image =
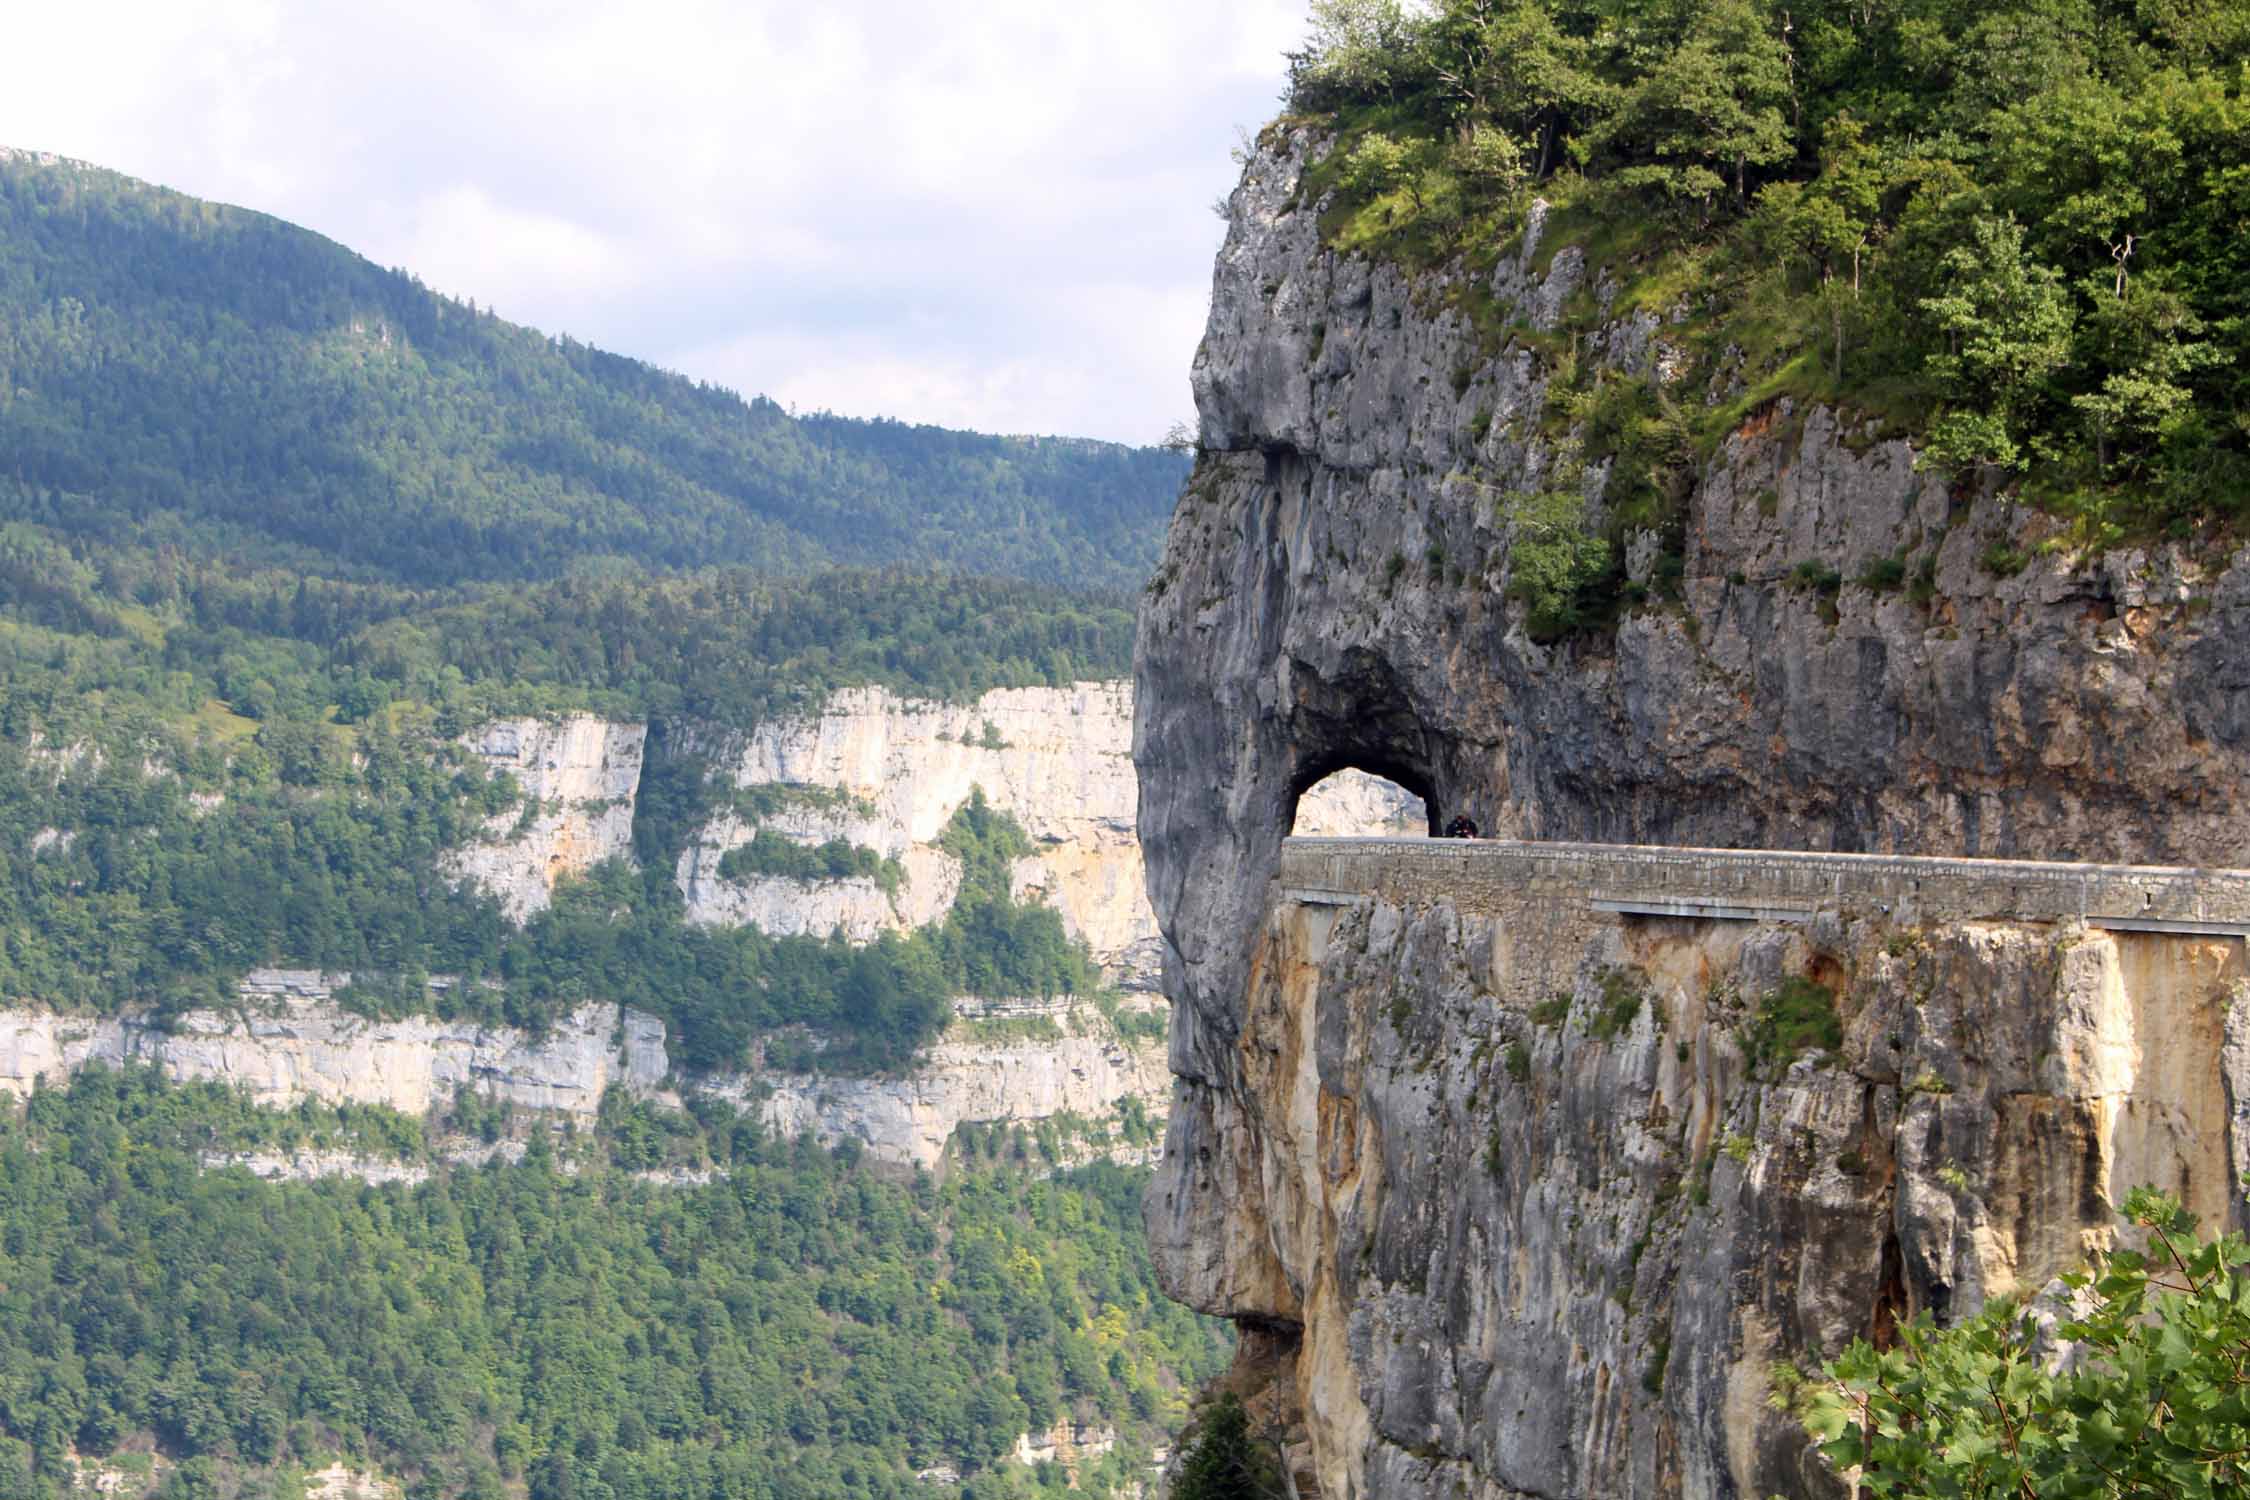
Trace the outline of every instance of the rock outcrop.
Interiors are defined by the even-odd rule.
[[[1065,1159],[1152,1160],[1155,1146],[1124,1139],[1119,1108],[1131,1100],[1147,1121],[1160,1121],[1170,1093],[1161,1043],[1124,1035],[1092,1005],[1065,1001],[1049,1005],[1033,1003],[994,1021],[960,1020],[902,1076],[882,1078],[829,1076],[761,1070],[737,1079],[715,1080],[710,1087],[726,1097],[751,1102],[770,1127],[785,1134],[810,1133],[827,1146],[853,1141],[873,1159],[891,1165],[936,1169],[963,1124],[1011,1126],[1066,1120],[1079,1129],[1056,1143]]]
[[[1703,935],[1614,925],[1541,961],[1582,1010],[1607,964],[1666,996],[1606,1042],[1522,1029],[1521,931],[1440,906],[1367,912],[1324,934],[1270,908],[1278,852],[1304,790],[1341,766],[1376,772],[1491,832],[1542,838],[2240,865],[2250,826],[2236,793],[2250,762],[2250,560],[2179,547],[2078,558],[2036,513],[1937,481],[1901,441],[1848,414],[1774,403],[1725,439],[1692,488],[1676,598],[1625,610],[1613,629],[1541,644],[1509,594],[1518,532],[1506,496],[1537,489],[1555,462],[1539,339],[1492,342],[1460,304],[1487,299],[1505,323],[1552,331],[1571,296],[1611,290],[1574,248],[1542,258],[1539,223],[1467,299],[1461,270],[1413,275],[1326,250],[1301,176],[1316,142],[1283,131],[1247,165],[1214,281],[1210,326],[1194,367],[1202,450],[1142,609],[1137,658],[1139,829],[1174,1008],[1171,1137],[1147,1210],[1153,1250],[1175,1294],[1290,1344],[1324,1496],[1813,1494],[1824,1484],[1762,1402],[1757,1359],[1808,1357],[1913,1305],[1955,1310],[2061,1265],[2091,1231],[2094,1181],[2193,1157],[2185,1179],[2202,1197],[2228,1121],[2209,1063],[2236,1023],[2217,955],[2167,959],[2207,1057],[2187,1080],[2154,1042],[2172,979],[2141,981],[2137,939],[2094,937],[2060,955],[2046,933],[1942,926],[1922,935],[1929,996],[1873,930],[1844,926],[1817,955],[1768,934],[1721,953]],[[1846,1066],[1752,1083],[1726,1041],[1741,1012],[1709,997],[1713,982],[1749,997],[1793,966],[1818,964],[1851,996]],[[1639,317],[1583,340],[1578,355],[1662,378],[1675,368],[1659,319]],[[1717,1140],[1706,1211],[1658,1224],[1664,1184],[1681,1193]],[[2152,1155],[2091,1123],[2113,1108],[2169,1123]],[[1880,560],[1924,581],[1912,590],[1859,583]],[[1493,1074],[1511,1037],[1527,1049],[1528,1082]],[[2113,1062],[2141,1049],[2121,1106]],[[1915,1088],[1925,1066],[1953,1092]],[[1840,582],[1806,586],[1806,562]]]
[[[191,1011],[162,1026],[146,1016],[97,1019],[24,1009],[0,1009],[0,1096],[25,1096],[41,1084],[58,1085],[86,1065],[156,1065],[173,1079],[224,1082],[265,1108],[286,1109],[302,1101],[383,1105],[417,1117],[446,1107],[464,1086],[487,1098],[586,1126],[611,1086],[678,1105],[661,1021],[635,1011],[589,1003],[538,1038],[516,1030],[418,1017],[380,1022],[349,1013],[334,998],[349,976],[265,969],[251,974],[235,1009]],[[937,1168],[961,1125],[1073,1127],[1059,1143],[1068,1159],[1146,1160],[1154,1143],[1127,1138],[1120,1111],[1130,1109],[1137,1130],[1160,1126],[1170,1092],[1161,1044],[1138,1029],[1128,1034],[1089,1001],[964,1001],[965,1014],[902,1075],[881,1077],[830,1076],[770,1068],[690,1080],[685,1087],[736,1102],[785,1134],[809,1132],[825,1144],[854,1141],[872,1161],[895,1168]],[[371,1180],[418,1180],[421,1168],[339,1154],[247,1156],[231,1162],[265,1175],[353,1174]]]
[[[681,856],[677,877],[692,920],[819,936],[838,931],[856,943],[942,919],[959,890],[959,863],[935,842],[974,790],[1017,820],[1037,846],[1013,871],[1013,895],[1051,904],[1114,979],[1130,988],[1153,988],[1160,955],[1134,831],[1136,788],[1130,760],[1132,696],[1124,682],[1085,682],[1066,688],[1001,689],[966,705],[907,699],[875,687],[838,692],[816,714],[779,721],[723,752],[724,774],[740,792],[764,791],[767,810],[753,816],[730,810],[707,824]],[[810,880],[771,876],[723,877],[719,861],[762,829],[810,846],[837,839],[900,862],[903,878],[894,892],[870,878]],[[1355,772],[1337,776],[1310,798],[1302,815],[1321,832],[1376,832],[1418,826],[1426,816],[1405,791]]]
[[[377,1022],[342,1010],[332,998],[349,976],[266,970],[253,973],[236,1010],[191,1010],[162,1027],[146,1017],[83,1018],[32,1010],[0,1010],[0,1094],[27,1094],[41,1077],[58,1084],[87,1063],[156,1065],[174,1079],[218,1081],[240,1089],[261,1106],[283,1110],[303,1101],[383,1105],[416,1116],[446,1106],[462,1086],[511,1105],[590,1119],[611,1084],[646,1093],[663,1087],[669,1070],[660,1020],[611,1005],[589,1003],[539,1038],[508,1028],[417,1017]]]
[[[1156,966],[1154,922],[1140,886],[1134,819],[1130,690],[1120,682],[1086,682],[1067,688],[1000,689],[965,705],[901,698],[881,688],[850,689],[834,694],[817,713],[768,725],[723,753],[723,773],[738,789],[774,788],[773,810],[755,818],[729,813],[705,828],[681,858],[678,875],[692,921],[755,923],[770,932],[823,934],[840,927],[856,941],[942,918],[959,884],[958,863],[934,844],[956,812],[978,787],[1041,847],[1014,871],[1018,893],[1040,892],[1110,973],[1131,984],[1152,985]],[[895,900],[871,880],[809,881],[764,877],[729,882],[717,873],[725,851],[749,840],[761,826],[806,844],[839,839],[900,862],[905,877]]]
[[[449,875],[475,883],[497,898],[510,917],[519,921],[547,906],[555,883],[606,859],[629,854],[647,733],[646,726],[575,715],[554,722],[517,718],[492,722],[467,740],[467,746],[493,770],[514,776],[524,805],[493,817],[482,840],[455,852],[446,862]]]

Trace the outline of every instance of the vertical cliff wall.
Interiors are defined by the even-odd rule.
[[[839,930],[856,943],[942,919],[959,889],[960,865],[936,841],[975,790],[1021,825],[1036,847],[1013,869],[1014,896],[1047,902],[1115,980],[1134,988],[1154,988],[1160,961],[1154,917],[1148,904],[1135,832],[1136,786],[1131,761],[1132,693],[1123,682],[1087,682],[1068,688],[1001,689],[964,704],[908,699],[874,687],[838,692],[816,713],[772,723],[721,754],[721,775],[740,793],[766,793],[761,811],[723,813],[702,829],[680,858],[677,876],[692,921],[757,925],[769,932],[823,935]],[[891,890],[872,879],[808,880],[768,875],[729,879],[719,872],[724,855],[762,830],[813,846],[836,838],[898,861],[904,878]],[[1403,790],[1350,774],[1325,784],[1307,806],[1308,823],[1327,832],[1375,832],[1408,826],[1423,816]]]
[[[446,862],[449,875],[484,886],[518,922],[548,905],[556,881],[581,873],[602,860],[629,854],[636,798],[644,762],[647,727],[576,715],[553,721],[518,719],[495,721],[468,738],[467,747],[493,770],[514,777],[524,805],[493,817],[481,840],[458,851]]]
[[[1234,1207],[1202,1284],[1243,1315],[1301,1331],[1280,1404],[1303,1424],[1296,1460],[1325,1496],[1787,1496],[1843,1494],[1792,1418],[1770,1404],[1784,1375],[1926,1310],[1947,1317],[2000,1292],[2037,1293],[2111,1235],[2110,1199],[2143,1182],[2175,1190],[2215,1223],[2242,1222],[2235,1177],[2250,1142],[2250,1001],[2240,940],[1942,920],[1903,929],[1870,914],[1792,927],[1594,914],[1576,892],[1463,890],[1458,898],[1374,895],[1348,904],[1277,902],[1257,935],[1235,1065],[1255,1125],[1229,1138],[1202,1171]],[[1834,1043],[1773,1052],[1775,996],[1835,1012]]]
[[[994,807],[1012,815],[1038,847],[1014,871],[1018,895],[1038,890],[1111,973],[1147,988],[1156,968],[1154,921],[1139,887],[1130,744],[1131,694],[1123,682],[1087,682],[1064,688],[1000,689],[964,705],[908,699],[874,687],[838,692],[816,713],[776,722],[723,749],[721,774],[738,789],[784,792],[757,815],[726,814],[704,828],[680,859],[678,878],[693,921],[757,924],[769,932],[824,934],[839,927],[856,941],[938,920],[949,909],[960,878],[958,863],[935,844],[956,811],[980,788]],[[730,881],[719,874],[720,859],[763,827],[804,844],[840,839],[900,862],[905,879],[894,893],[870,879],[814,882],[769,876]]]
[[[1721,443],[1690,494],[1677,598],[1652,597],[1597,633],[1535,642],[1509,593],[1519,532],[1507,496],[1537,489],[1554,464],[1544,346],[1574,296],[1605,306],[1615,287],[1575,249],[1543,253],[1539,221],[1473,292],[1517,332],[1497,342],[1461,309],[1464,272],[1408,273],[1325,250],[1302,173],[1321,142],[1280,131],[1246,167],[1214,278],[1211,320],[1194,369],[1202,448],[1140,615],[1135,735],[1141,840],[1174,1009],[1172,1136],[1147,1210],[1153,1248],[1176,1295],[1278,1334],[1318,1369],[1301,1394],[1327,1493],[1519,1495],[1814,1493],[1763,1418],[1739,1350],[1813,1351],[1872,1321],[1891,1243],[1952,1247],[1913,1274],[1971,1303],[2026,1246],[2042,1271],[2086,1229],[2085,1169],[2058,1188],[2038,1174],[2093,1126],[1989,1159],[1973,1133],[1949,1214],[1988,1228],[1918,1237],[1923,1187],[1884,1196],[1808,1165],[1853,1132],[1937,1151],[1882,1111],[1952,1118],[1889,1077],[1880,1046],[1790,1092],[1726,1086],[1725,1029],[1680,999],[1644,1012],[1645,1042],[1540,1043],[1537,1101],[1500,1091],[1502,1183],[1479,1176],[1489,1134],[1412,1115],[1406,1081],[1349,1081],[1381,1060],[1381,1029],[1431,1028],[1419,1054],[1505,1049],[1495,1013],[1440,1019],[1513,944],[1440,908],[1351,918],[1352,977],[1331,975],[1334,934],[1270,926],[1273,872],[1301,791],[1342,765],[1379,773],[1493,831],[1530,837],[2244,864],[2250,829],[2235,793],[2250,763],[2250,570],[2241,554],[2185,546],[2078,557],[2040,516],[1927,474],[1908,445],[1849,413],[1774,403]],[[2037,1097],[2189,1119],[2210,1163],[2224,1088],[2168,1074],[2125,1104],[2091,1061],[2060,1083],[2044,1041],[2001,1059],[1976,1038],[2011,1025],[2055,1038],[2088,992],[2032,977],[2045,936],[1964,928],[1931,936],[1945,959],[1931,994],[1966,1017],[1956,1092],[2048,1123]],[[1636,1236],[1625,1201],[1571,1185],[1605,1180],[1650,1212],[1668,1152],[1696,1160],[1707,1136],[1681,1144],[1682,1111],[1709,1130],[1753,1093],[1763,1101],[1707,1189],[1742,1206],[1685,1224],[1670,1264],[1696,1287],[1651,1396],[1652,1312],[1601,1313]],[[1552,968],[1580,998],[1604,963],[1652,977],[1680,964],[1745,993],[1814,958],[1752,943],[1739,953],[1629,950],[1619,928]],[[1654,380],[1667,378],[1662,315],[1618,316],[1576,352]],[[2133,939],[2091,944],[2119,976],[2108,1015],[2164,1009],[2167,980],[2139,989]],[[1778,1160],[1780,1120],[1800,1119],[1819,1150],[1742,1199],[1736,1170]],[[1877,968],[1869,940],[1846,932],[1831,944],[1846,990]],[[1852,583],[1883,558],[1928,579],[1913,593]],[[1671,1082],[1681,1048],[1708,1077],[1703,1103]],[[2111,1161],[2144,1164],[2123,1124],[2101,1139]],[[2205,959],[2189,967],[2179,993],[2210,1009]],[[1847,1264],[1768,1255],[1782,1244],[1860,1258]],[[1834,591],[1801,586],[1806,562],[1845,579]],[[1998,548],[2030,561],[2007,577],[1982,562]]]

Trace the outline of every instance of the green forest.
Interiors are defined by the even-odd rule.
[[[951,995],[981,984],[1032,995],[1100,983],[1053,913],[1016,904],[988,878],[937,929],[852,950],[831,941],[687,928],[670,874],[690,832],[728,796],[683,744],[812,708],[846,685],[965,702],[988,690],[1120,677],[1131,669],[1130,589],[1150,560],[1184,462],[1172,453],[790,415],[452,303],[292,225],[170,194],[99,170],[0,154],[0,725],[0,998],[85,1012],[223,1005],[246,968],[281,964],[353,971],[352,1002],[374,1011],[435,1007],[538,1030],[586,999],[618,1000],[667,1018],[686,1066],[740,1064],[761,1032],[804,1023],[830,1034],[825,1068],[897,1068],[946,1023]],[[637,865],[594,869],[526,927],[441,875],[441,857],[524,803],[454,742],[494,717],[576,711],[653,725],[635,829]],[[772,837],[736,853],[727,874],[898,877],[863,851],[782,849]],[[1016,839],[980,805],[961,813],[968,845]],[[473,981],[433,997],[422,980],[436,973]]]
[[[1062,1491],[1067,1475],[1003,1461],[1017,1434],[1067,1417],[1116,1427],[1118,1449],[1081,1469],[1081,1491],[1098,1497],[1139,1476],[1183,1409],[1183,1387],[1213,1375],[1227,1355],[1218,1327],[1165,1300],[1154,1286],[1138,1219],[1143,1173],[1104,1165],[1037,1175],[1038,1148],[1019,1137],[994,1163],[894,1184],[803,1141],[779,1140],[709,1100],[688,1116],[612,1100],[592,1136],[558,1140],[535,1128],[520,1164],[438,1169],[422,1184],[370,1186],[346,1177],[280,1184],[201,1164],[206,1154],[312,1140],[426,1162],[425,1125],[375,1110],[262,1113],[225,1090],[95,1069],[0,1116],[0,1498],[23,1500],[64,1494],[66,1455],[161,1454],[164,1497],[294,1496],[291,1473],[341,1455],[404,1478],[412,1496],[633,1500],[685,1495],[822,1500],[844,1495],[1008,1500]],[[706,1185],[657,1185],[628,1170],[680,1159],[720,1173]],[[492,1131],[471,1097],[445,1127]],[[916,1471],[946,1465],[963,1475],[956,1485],[918,1481]]]
[[[128,696],[129,713],[107,735],[45,739],[39,716],[0,748],[0,994],[39,1005],[92,1012],[231,1004],[232,983],[248,968],[279,963],[361,974],[347,997],[373,1012],[430,1010],[540,1029],[589,1000],[622,1002],[671,1021],[676,1061],[696,1069],[743,1064],[760,1032],[806,1023],[838,1038],[822,1059],[829,1069],[897,1068],[947,1023],[951,995],[1092,993],[1102,980],[1051,909],[1010,898],[1009,863],[1031,849],[1018,826],[974,795],[941,840],[965,864],[961,892],[937,926],[856,949],[837,941],[685,925],[673,872],[685,840],[725,793],[697,758],[658,751],[644,776],[635,828],[638,870],[613,860],[558,888],[553,905],[517,927],[490,897],[441,877],[438,858],[521,801],[510,778],[494,775],[394,704],[363,722],[339,726],[323,716],[250,721],[189,740]],[[841,870],[811,869],[828,855],[793,845],[789,874],[858,874],[866,852],[843,849]],[[439,972],[471,980],[432,998],[421,980]]]
[[[944,920],[866,945],[688,925],[672,872],[692,831],[722,808],[755,817],[832,792],[727,786],[699,749],[862,684],[961,703],[992,689],[1118,678],[1131,670],[1131,607],[1187,464],[1175,452],[795,414],[497,319],[292,226],[84,168],[0,151],[0,1002],[88,1013],[233,1005],[241,973],[262,964],[352,971],[340,1002],[370,1015],[425,1011],[540,1030],[592,999],[659,1015],[681,1069],[739,1067],[765,1042],[776,1066],[895,1072],[950,1022],[956,994],[1099,994],[1103,979],[1051,909],[1011,899],[1009,866],[1032,847],[1014,821],[973,794],[941,836],[965,877]],[[1226,1359],[1223,1332],[1157,1293],[1138,1225],[1145,1170],[1061,1165],[1072,1140],[1153,1138],[1138,1099],[1113,1120],[963,1128],[945,1178],[896,1180],[700,1097],[683,1113],[611,1093],[591,1130],[560,1129],[466,1093],[426,1120],[374,1108],[259,1110],[233,1091],[93,1068],[0,1114],[0,1500],[65,1494],[71,1456],[103,1457],[172,1498],[297,1497],[306,1472],[337,1459],[403,1479],[411,1495],[647,1500],[676,1495],[1021,1500],[1050,1492],[1133,1493],[1194,1387]],[[527,923],[441,873],[443,855],[532,807],[459,742],[493,717],[584,712],[651,725],[631,852],[565,882]],[[768,834],[731,853],[719,878],[898,879],[898,865],[843,842],[809,848]],[[332,1150],[413,1168],[422,1182],[257,1181],[230,1152]],[[1117,1449],[1068,1473],[1006,1459],[1017,1435],[1062,1418],[1117,1428]],[[522,1150],[480,1167],[450,1162],[463,1141]]]
[[[894,422],[805,417],[579,343],[507,323],[281,220],[168,192],[98,168],[0,152],[0,513],[73,539],[358,581],[436,588],[481,580],[531,580],[631,566],[662,570],[741,565],[774,574],[834,566],[935,566],[1085,589],[1130,590],[1147,574],[1186,465],[1175,453],[1063,438],[993,437]]]
[[[2250,480],[2250,11],[2228,0],[1439,0],[1317,0],[1312,39],[1294,58],[1285,125],[1316,130],[1321,143],[1302,200],[1321,204],[1329,243],[1379,257],[1483,273],[1521,246],[1535,200],[1545,204],[1537,267],[1572,245],[1587,253],[1587,282],[1554,332],[1517,324],[1476,273],[1445,291],[1497,352],[1513,343],[1549,357],[1557,379],[1544,434],[1567,453],[1552,494],[1512,497],[1534,539],[1516,573],[1538,634],[1600,623],[1621,585],[1615,540],[1627,526],[1678,536],[1697,469],[1727,435],[1783,397],[1839,403],[1891,433],[1910,433],[1958,488],[2009,487],[2060,517],[2079,546],[2240,526]],[[1603,320],[1639,311],[1676,320],[1664,335],[1688,356],[1674,389],[1602,369],[1577,343]],[[1591,535],[1569,481],[1595,459],[1614,459],[1608,525]]]

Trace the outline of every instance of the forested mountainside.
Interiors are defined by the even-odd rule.
[[[728,1497],[1138,1495],[1188,1390],[1225,1356],[1217,1326],[1157,1297],[1138,1226],[1155,1014],[1121,1001],[1038,879],[1097,881],[1110,866],[1048,829],[1011,734],[1082,738],[1081,769],[1119,783],[1113,685],[1130,667],[1128,592],[1147,570],[1185,462],[1168,452],[791,415],[453,303],[297,228],[74,165],[0,150],[0,1003],[23,1105],[0,1097],[0,1498],[48,1497],[82,1486],[208,1500],[329,1493],[344,1475],[387,1493],[621,1500],[689,1493]],[[743,768],[758,746],[802,732],[847,688],[874,725],[915,722],[944,785],[897,796],[915,820],[878,818],[872,795]],[[204,1021],[229,1029],[220,1074],[262,1069],[263,1097],[106,1067],[96,1033],[175,1060]],[[471,1081],[427,1116],[350,1103],[441,1053]],[[883,919],[872,932],[797,919],[847,887]],[[296,1026],[335,1044],[287,1078]],[[622,1048],[646,1071],[589,1101]],[[1075,728],[1086,697],[1104,703],[1095,735]]]
[[[177,549],[326,576],[421,586],[548,577],[622,563],[669,569],[732,564],[788,572],[828,565],[936,564],[1081,588],[1128,589],[1145,577],[1186,463],[1172,453],[1064,438],[1009,438],[788,412],[563,338],[552,338],[434,293],[317,235],[267,216],[198,200],[92,167],[0,147],[0,513],[134,550]]]
[[[675,1023],[681,1058],[708,1065],[739,1061],[758,1031],[806,1021],[840,1033],[831,1066],[897,1065],[942,1025],[969,974],[1033,995],[1093,982],[1049,911],[1012,899],[1007,864],[1023,835],[1005,815],[960,837],[991,853],[952,908],[981,935],[910,934],[865,946],[685,924],[673,872],[683,841],[731,794],[709,782],[708,747],[854,685],[958,703],[988,691],[1122,677],[1130,660],[1130,618],[1112,591],[1144,572],[1181,467],[1176,455],[1062,440],[1017,440],[787,414],[471,311],[303,230],[72,163],[0,153],[0,769],[2,992],[18,1002],[100,1011],[222,1002],[248,967],[275,963],[357,973],[366,1004],[423,1004],[426,973],[464,976],[447,1005],[535,1027],[590,997],[649,1008]],[[495,718],[580,711],[655,726],[652,752],[632,844],[525,925],[440,865],[533,802],[458,743]],[[789,857],[768,838],[726,873],[897,877],[865,848]]]
[[[804,1141],[780,1140],[710,1100],[692,1115],[611,1101],[594,1136],[561,1143],[536,1134],[518,1160],[432,1172],[430,1150],[449,1131],[493,1142],[498,1121],[471,1093],[428,1122],[376,1109],[260,1112],[219,1086],[169,1086],[147,1071],[94,1071],[0,1119],[0,1497],[28,1500],[83,1486],[196,1500],[303,1496],[305,1472],[340,1456],[416,1496],[585,1500],[1029,1497],[1076,1483],[1090,1495],[1135,1494],[1178,1412],[1183,1384],[1213,1374],[1225,1353],[1214,1328],[1155,1292],[1139,1230],[1140,1172],[1102,1164],[1047,1176],[1026,1167],[1020,1135],[939,1181],[885,1182]],[[264,1182],[225,1161],[240,1152],[310,1143],[373,1154],[404,1180]],[[1027,1433],[1046,1466],[1009,1461]],[[1062,1453],[1043,1445],[1060,1422]]]

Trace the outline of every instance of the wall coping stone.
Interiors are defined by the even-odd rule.
[[[1442,900],[1467,909],[1498,909],[1541,898],[1665,908],[1700,905],[1719,910],[1881,912],[1903,922],[1979,919],[2143,923],[2232,934],[2250,923],[2250,870],[1802,851],[1721,849],[1526,841],[1292,837],[1284,841],[1277,881],[1288,898],[1326,903],[1375,897],[1404,902]]]

